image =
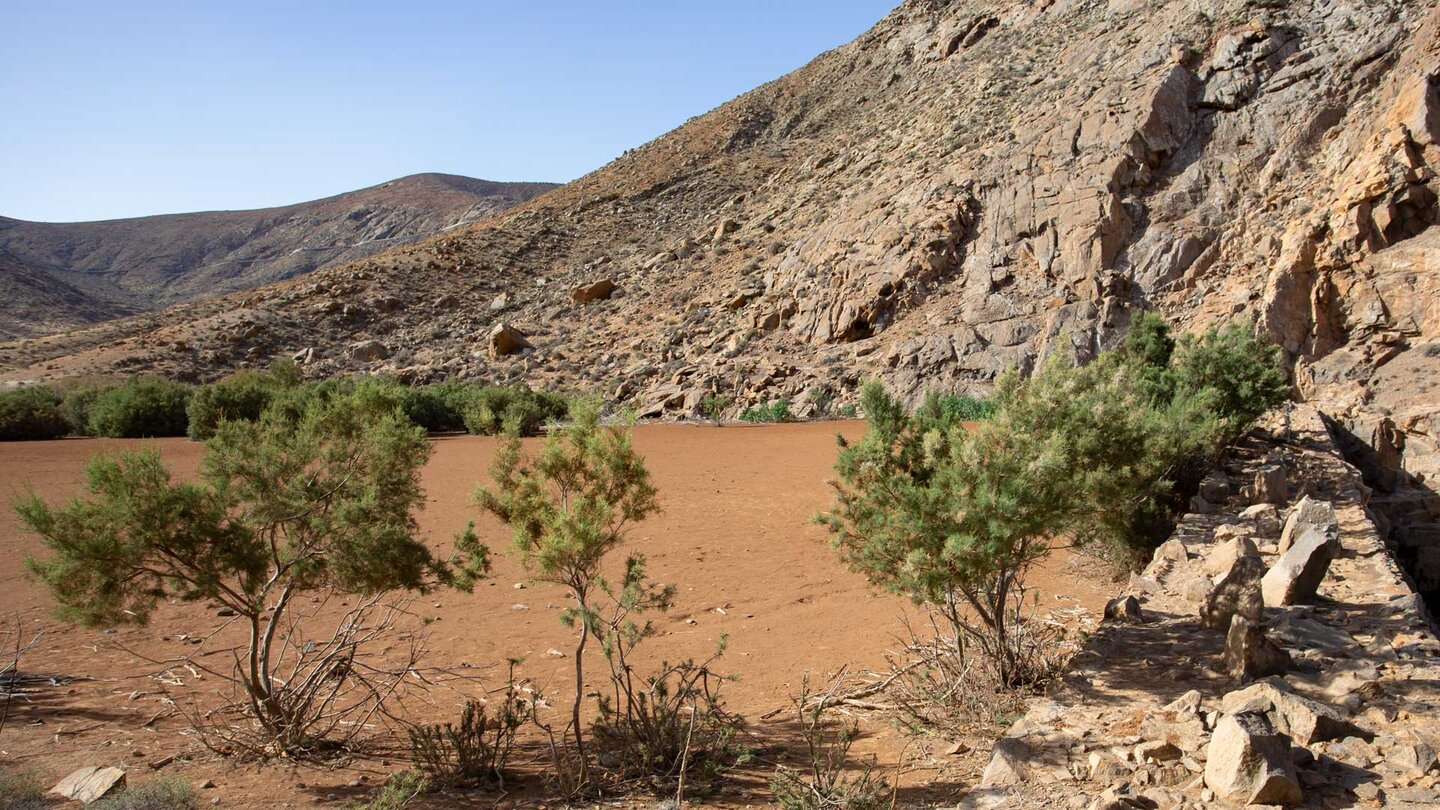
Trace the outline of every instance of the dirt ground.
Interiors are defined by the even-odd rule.
[[[877,591],[843,568],[811,517],[830,502],[827,480],[835,457],[835,433],[858,437],[864,424],[835,422],[766,426],[647,425],[635,429],[635,446],[645,456],[661,494],[663,512],[633,529],[628,547],[647,556],[653,578],[679,586],[676,607],[656,620],[659,634],[643,648],[646,662],[706,656],[726,633],[730,644],[719,668],[739,678],[724,689],[728,708],[746,715],[755,745],[773,759],[795,744],[789,713],[758,719],[785,704],[807,669],[820,681],[847,665],[857,670],[880,665],[910,604]],[[152,677],[162,668],[148,661],[227,648],[225,635],[196,646],[181,637],[206,635],[221,623],[212,606],[177,604],[163,605],[148,626],[85,631],[53,620],[45,592],[24,577],[23,557],[40,549],[8,508],[0,512],[0,615],[13,645],[17,627],[26,639],[43,632],[21,669],[50,677],[12,704],[0,735],[0,763],[38,772],[49,784],[82,765],[117,765],[127,769],[132,785],[160,775],[177,775],[205,784],[204,798],[228,807],[294,807],[344,804],[408,765],[400,756],[379,754],[332,768],[290,763],[234,764],[205,751],[171,707],[170,698],[214,694],[214,679],[178,671],[179,686]],[[470,519],[495,552],[495,575],[470,594],[443,592],[415,598],[416,632],[429,634],[425,665],[473,676],[482,683],[454,679],[414,710],[414,720],[453,720],[465,696],[502,684],[506,658],[524,657],[522,671],[550,696],[556,716],[567,707],[572,636],[556,619],[565,597],[559,587],[527,583],[509,550],[507,530],[469,504],[470,492],[485,476],[497,442],[486,437],[439,437],[423,478],[429,501],[420,521],[423,533],[439,549]],[[32,490],[53,501],[80,492],[84,462],[94,453],[154,444],[179,477],[194,474],[203,446],[181,439],[151,441],[79,440],[0,444],[0,494],[8,499]],[[883,716],[862,717],[866,737],[856,750],[873,753],[899,778],[901,805],[951,801],[964,792],[984,753],[950,754],[953,740],[906,741]],[[1060,555],[1032,577],[1043,608],[1068,621],[1097,610],[1115,587],[1092,561]],[[761,763],[708,803],[724,806],[764,806],[770,765]],[[537,804],[538,761],[509,804]],[[418,806],[495,803],[495,796],[437,797]],[[603,684],[599,658],[591,658],[589,687]]]

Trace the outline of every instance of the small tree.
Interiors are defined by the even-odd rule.
[[[232,610],[248,628],[248,639],[233,676],[243,689],[245,707],[259,724],[271,752],[299,753],[311,747],[320,710],[306,686],[337,672],[308,673],[305,679],[280,678],[275,669],[284,650],[295,647],[286,637],[290,610],[299,594],[316,591],[371,595],[398,588],[423,589],[438,583],[467,587],[487,569],[486,551],[468,530],[460,536],[453,560],[438,560],[416,536],[415,514],[424,502],[418,474],[430,451],[422,432],[406,420],[392,394],[377,386],[362,385],[334,399],[309,398],[298,411],[275,404],[256,422],[221,422],[202,462],[198,483],[175,483],[155,450],[93,459],[86,472],[90,497],[55,508],[33,495],[16,506],[24,526],[39,535],[50,555],[27,560],[31,571],[50,588],[61,617],[91,626],[121,623],[144,624],[163,598],[210,602]],[[354,628],[336,634],[334,663],[349,665],[354,653]]]
[[[571,408],[572,424],[548,436],[540,453],[531,459],[523,456],[519,440],[512,438],[501,449],[490,472],[495,489],[477,488],[476,503],[512,527],[515,548],[526,571],[536,580],[563,585],[575,602],[560,615],[566,625],[578,629],[574,655],[575,690],[570,723],[579,763],[578,785],[588,782],[588,765],[580,715],[584,692],[584,654],[590,637],[600,631],[603,621],[594,601],[605,589],[601,568],[607,555],[622,544],[629,526],[659,511],[657,495],[641,456],[634,451],[628,430],[600,426],[597,404],[580,401]]]

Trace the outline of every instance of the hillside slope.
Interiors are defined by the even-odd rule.
[[[527,200],[555,186],[543,183],[497,183],[453,175],[422,174],[315,201],[270,209],[192,213],[81,223],[39,223],[0,217],[0,253],[8,258],[0,270],[0,285],[21,297],[7,297],[0,337],[30,336],[176,303],[246,289],[308,273],[319,267],[344,263],[463,224]],[[73,302],[76,293],[88,299],[84,307]]]
[[[368,369],[419,379],[464,376],[594,390],[660,417],[691,415],[709,391],[734,396],[736,406],[830,386],[844,400],[867,378],[880,377],[910,397],[932,388],[983,390],[1005,366],[1029,367],[1054,352],[1082,359],[1117,339],[1136,310],[1157,309],[1185,327],[1237,318],[1256,321],[1287,347],[1300,392],[1358,418],[1389,396],[1414,446],[1434,448],[1436,395],[1424,380],[1440,378],[1436,204],[1440,158],[1440,17],[1435,0],[1224,2],[1203,14],[1191,0],[908,0],[863,36],[539,199],[455,232],[260,290],[46,339],[0,346],[5,376],[19,380],[140,368],[204,379],[277,356],[298,356],[313,375]],[[534,351],[492,357],[487,336],[501,321],[527,334]],[[618,286],[613,297],[584,303],[571,289],[604,279]],[[1411,371],[1376,392],[1377,369],[1398,362]]]

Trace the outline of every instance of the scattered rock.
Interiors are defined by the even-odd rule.
[[[1241,805],[1262,804],[1294,805],[1303,801],[1303,794],[1296,776],[1291,755],[1289,738],[1277,731],[1263,714],[1255,713],[1226,714],[1218,724],[1207,751],[1204,784],[1221,799]]]
[[[1228,501],[1232,494],[1231,484],[1229,480],[1224,474],[1217,471],[1212,471],[1200,482],[1198,494],[1207,502],[1217,505],[1223,505]]]
[[[1275,681],[1265,680],[1228,694],[1222,699],[1222,711],[1229,713],[1264,713],[1279,731],[1290,736],[1295,743],[1305,747],[1317,742],[1354,737],[1364,739],[1372,736],[1346,719],[1338,710],[1280,688]]]
[[[1104,610],[1103,621],[1127,624],[1138,624],[1144,622],[1139,601],[1134,595],[1125,595],[1108,601]]]
[[[86,804],[93,803],[116,789],[124,789],[126,783],[126,772],[118,768],[87,766],[75,770],[65,777],[50,790],[51,794]]]
[[[1276,538],[1281,531],[1278,510],[1274,504],[1262,503],[1248,507],[1240,513],[1240,517],[1253,521],[1257,535],[1266,538]]]
[[[1262,467],[1257,471],[1251,491],[1251,498],[1252,504],[1270,504],[1282,506],[1287,502],[1288,497],[1285,473],[1284,468],[1277,464],[1269,464]]]
[[[1206,556],[1203,570],[1213,577],[1232,570],[1239,559],[1249,556],[1259,559],[1259,553],[1251,537],[1242,535],[1229,537],[1222,541],[1217,529],[1217,543]]]
[[[1201,611],[1201,622],[1204,627],[1216,630],[1228,630],[1231,625],[1231,616],[1242,615],[1252,624],[1257,624],[1262,620],[1264,604],[1260,583],[1265,575],[1265,565],[1259,556],[1248,555],[1237,558],[1228,572],[1207,596]]]
[[[1297,536],[1309,527],[1338,527],[1337,517],[1332,504],[1326,501],[1320,501],[1306,496],[1293,508],[1287,517],[1279,541],[1279,550],[1282,554],[1289,549]]]
[[[1230,629],[1227,635],[1224,656],[1225,669],[1236,682],[1244,682],[1273,675],[1282,675],[1291,668],[1292,662],[1289,654],[1268,638],[1262,626],[1249,620],[1237,612],[1232,618]]]
[[[1272,606],[1292,605],[1313,600],[1323,579],[1340,548],[1339,528],[1333,524],[1328,526],[1307,525],[1262,579],[1261,590],[1265,605]]]
[[[377,340],[366,340],[351,344],[350,353],[353,359],[363,362],[371,362],[388,358],[390,354],[389,348]]]
[[[571,291],[571,299],[573,305],[580,306],[596,301],[610,299],[617,288],[613,279],[605,278],[593,282],[576,286]]]
[[[1012,736],[1000,737],[994,745],[991,758],[982,776],[981,787],[988,788],[1012,786],[1025,781],[1027,777],[1027,762],[1031,751],[1024,741]]]
[[[532,347],[524,334],[517,329],[503,322],[494,325],[488,335],[488,344],[490,356],[496,358],[513,354]]]

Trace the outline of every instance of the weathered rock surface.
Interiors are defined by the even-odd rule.
[[[1217,725],[1209,746],[1204,774],[1205,784],[1222,799],[1240,805],[1264,804],[1275,805],[1297,805],[1303,800],[1303,793],[1296,774],[1290,750],[1290,739],[1275,729],[1263,714],[1242,712],[1225,715]]]
[[[1279,558],[1265,575],[1260,584],[1265,604],[1272,607],[1307,602],[1314,599],[1332,561],[1340,549],[1339,531],[1335,524],[1305,526],[1289,548]]]
[[[1230,631],[1232,616],[1241,615],[1253,625],[1258,625],[1263,617],[1264,603],[1261,590],[1261,582],[1266,573],[1265,563],[1258,555],[1246,555],[1235,559],[1228,572],[1215,586],[1206,598],[1201,613],[1201,622],[1204,627],[1215,630]]]
[[[97,801],[113,791],[123,790],[126,784],[126,774],[124,770],[114,767],[104,767],[86,766],[71,772],[52,788],[49,792],[54,795],[86,804]]]
[[[1244,615],[1237,613],[1232,616],[1230,627],[1226,636],[1224,656],[1225,667],[1231,678],[1237,682],[1243,682],[1274,675],[1282,675],[1291,669],[1293,663],[1289,654],[1268,637],[1264,627],[1247,619]]]
[[[573,304],[578,306],[601,300],[608,300],[618,288],[613,279],[605,278],[574,287],[571,291],[571,300]]]
[[[1286,519],[1279,538],[1279,550],[1282,554],[1289,549],[1296,537],[1306,529],[1312,527],[1324,528],[1334,526],[1338,523],[1331,503],[1316,500],[1307,496],[1301,499],[1290,512]]]
[[[514,327],[500,321],[491,329],[488,335],[489,352],[492,357],[501,357],[517,353],[532,346],[524,333]]]

